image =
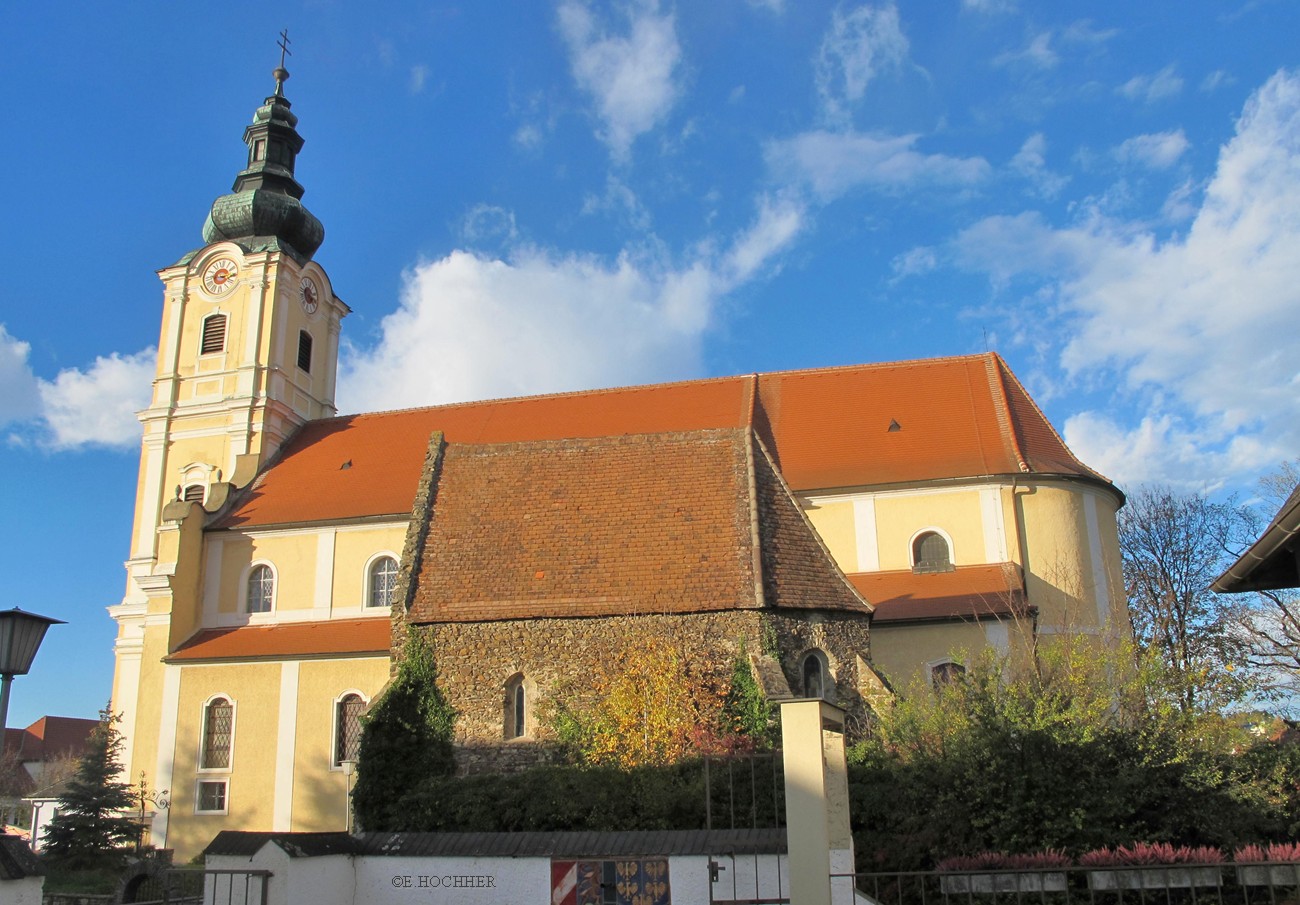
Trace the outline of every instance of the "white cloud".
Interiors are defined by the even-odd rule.
[[[523,246],[501,259],[459,251],[408,272],[399,309],[384,319],[378,344],[369,350],[345,349],[339,400],[345,410],[368,410],[503,396],[551,392],[689,377],[700,372],[702,337],[713,321],[717,301],[740,285],[762,273],[805,227],[805,213],[796,202],[762,198],[753,224],[720,250],[705,242],[693,260],[679,267],[627,250],[614,261]]]
[[[1046,167],[1046,156],[1047,144],[1043,133],[1035,133],[1025,141],[1010,163],[1011,170],[1028,180],[1034,187],[1037,194],[1048,199],[1056,197],[1068,182],[1068,178],[1052,172]]]
[[[462,224],[461,233],[466,240],[473,243],[492,242],[511,242],[517,239],[518,233],[513,211],[494,205],[478,204],[467,213]]]
[[[1175,96],[1181,92],[1184,84],[1183,79],[1177,75],[1174,66],[1170,65],[1153,75],[1142,75],[1136,76],[1117,89],[1118,93],[1132,100],[1151,103]]]
[[[411,94],[419,94],[423,92],[426,86],[429,73],[429,66],[420,64],[411,67],[409,77],[408,87]]]
[[[1028,279],[1046,288],[1050,300],[1040,306],[1045,335],[1056,329],[1069,338],[1059,352],[1061,365],[1076,380],[1094,384],[1104,374],[1119,377],[1119,398],[1146,408],[1147,417],[1129,425],[1111,408],[1105,416],[1085,412],[1074,420],[1073,437],[1096,436],[1091,453],[1122,481],[1143,479],[1136,464],[1140,458],[1166,478],[1222,470],[1243,475],[1293,455],[1300,441],[1300,245],[1300,78],[1283,70],[1252,95],[1238,120],[1236,135],[1221,149],[1217,169],[1187,231],[1163,239],[1141,227],[1090,212],[1080,225],[1055,229],[1036,214],[989,218],[963,232],[955,243],[956,256],[968,268],[987,272],[997,286]]]
[[[602,125],[600,136],[616,159],[625,160],[636,138],[659,125],[667,116],[682,91],[676,79],[681,56],[673,15],[659,13],[658,3],[648,0],[629,10],[627,34],[613,35],[600,29],[593,13],[582,0],[567,0],[558,8],[559,27],[569,49],[571,69],[579,87],[594,98]]]
[[[1016,8],[1015,0],[961,0],[961,5],[963,9],[986,14],[1009,12]]]
[[[833,122],[848,123],[852,108],[864,95],[869,84],[879,72],[899,66],[906,57],[910,45],[901,30],[897,8],[890,3],[877,7],[864,5],[845,13],[838,9],[833,12],[830,30],[824,37],[815,62],[815,79],[826,117]]]
[[[895,257],[890,264],[893,274],[890,283],[895,284],[910,276],[922,275],[934,271],[938,266],[938,258],[933,248],[927,247],[917,247]]]
[[[1165,169],[1175,164],[1191,145],[1182,129],[1167,132],[1139,135],[1124,141],[1114,152],[1116,158],[1123,162],[1134,163],[1153,169]]]
[[[39,412],[39,394],[37,382],[28,362],[30,345],[11,336],[4,325],[0,323],[0,425],[10,422],[26,420]]]
[[[928,185],[973,185],[987,178],[991,167],[981,158],[958,158],[940,154],[923,154],[913,149],[919,137],[914,135],[880,137],[851,132],[812,131],[787,139],[769,142],[765,149],[767,164],[778,176],[791,183],[806,184],[823,200],[830,200],[854,188],[867,187],[885,191],[894,191]]]
[[[1059,56],[1051,47],[1052,32],[1048,30],[1032,36],[1027,46],[1022,50],[1000,54],[992,62],[997,66],[1004,66],[1017,63],[1025,63],[1038,69],[1052,69],[1059,63]]]
[[[140,443],[141,426],[134,414],[148,405],[155,373],[156,351],[151,347],[133,355],[123,356],[115,353],[107,357],[98,357],[88,370],[66,369],[60,372],[53,381],[39,381],[39,392],[43,407],[43,417],[51,433],[47,443],[54,449],[68,449],[91,445],[115,447],[133,447]]]

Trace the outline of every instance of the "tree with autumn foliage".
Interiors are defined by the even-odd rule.
[[[744,734],[750,725],[766,728],[769,717],[766,704],[752,676],[743,645],[734,663],[722,666],[689,650],[681,640],[658,635],[625,633],[616,640],[614,653],[586,675],[582,694],[571,685],[560,688],[545,707],[546,718],[574,761],[627,768],[673,763],[699,754],[719,754],[752,749],[754,743]]]

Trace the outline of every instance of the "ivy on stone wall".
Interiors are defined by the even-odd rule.
[[[403,796],[428,777],[449,776],[456,770],[452,743],[455,713],[437,686],[438,673],[433,649],[419,632],[411,631],[406,639],[396,677],[364,718],[353,801],[358,826],[368,830],[383,831],[395,828],[401,815]]]

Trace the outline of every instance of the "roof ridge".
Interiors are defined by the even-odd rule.
[[[994,403],[998,419],[1004,429],[1003,433],[1010,445],[1011,449],[1022,472],[1029,473],[1031,470],[1026,460],[1019,438],[1019,427],[1011,411],[1010,401],[1007,396],[1006,387],[1002,377],[1002,360],[996,353],[991,351],[983,354]]]
[[[821,374],[834,372],[909,368],[940,364],[958,363],[979,359],[990,353],[970,353],[970,354],[909,359],[898,361],[890,361],[826,366],[814,368],[789,369],[761,372],[757,372],[760,378],[780,376]]]
[[[1074,462],[1084,473],[1114,486],[1114,482],[1110,478],[1083,462],[1067,443],[1024,385],[1001,357],[994,353],[989,353],[996,361],[1000,370],[1000,382],[1003,386],[1003,392],[1005,397],[1005,380],[1009,379],[1015,383],[1024,399]]]

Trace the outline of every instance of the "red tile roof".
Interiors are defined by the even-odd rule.
[[[281,658],[290,659],[327,655],[344,656],[351,654],[385,654],[389,652],[391,632],[390,621],[384,618],[371,618],[288,623],[274,625],[229,627],[201,631],[184,643],[167,659],[171,661],[186,661],[260,658],[267,659]]]
[[[409,621],[414,623],[625,614],[700,612],[768,606],[869,611],[829,556],[747,428],[492,445],[450,444],[445,448]]]
[[[875,606],[874,624],[978,619],[1028,615],[1021,568],[1013,562],[996,564],[960,566],[948,572],[918,573],[906,570],[848,574],[849,581]]]
[[[410,512],[430,433],[441,429],[450,444],[503,443],[661,433],[753,426],[769,448],[786,482],[797,491],[1029,472],[1070,475],[1105,481],[1073,456],[999,356],[991,353],[973,356],[776,373],[443,406],[313,421],[296,433],[214,527],[249,527],[405,515]]]

